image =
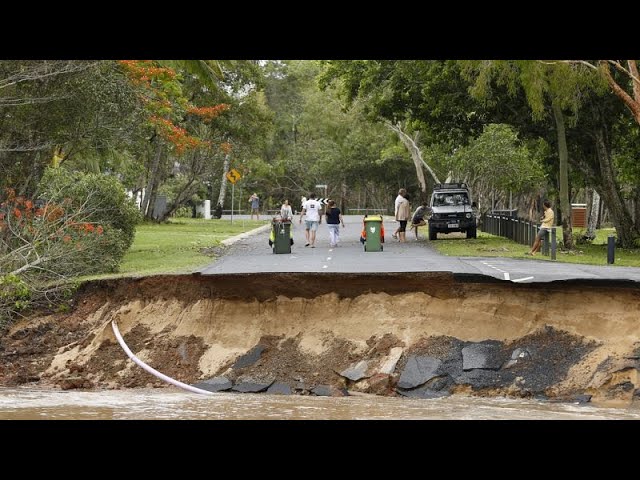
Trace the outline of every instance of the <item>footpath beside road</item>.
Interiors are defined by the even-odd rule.
[[[640,268],[628,267],[581,265],[567,263],[493,257],[451,257],[439,254],[427,239],[427,231],[424,227],[420,229],[420,240],[416,242],[414,232],[407,232],[407,243],[401,243],[391,237],[398,224],[389,217],[385,218],[384,224],[386,232],[383,252],[365,252],[359,240],[362,227],[362,216],[345,216],[345,227],[340,229],[341,241],[338,247],[330,249],[327,227],[323,221],[317,232],[316,248],[305,247],[304,222],[300,224],[296,215],[293,222],[294,243],[291,254],[273,254],[268,242],[270,229],[270,224],[224,241],[228,246],[223,255],[211,264],[195,273],[203,275],[213,275],[235,273],[280,272],[383,273],[396,272],[449,272],[461,276],[476,276],[518,283],[545,282],[571,280],[613,281],[618,282],[640,282]]]

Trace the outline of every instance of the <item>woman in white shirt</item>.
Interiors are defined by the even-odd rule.
[[[285,199],[284,202],[281,207],[280,215],[283,221],[284,220],[291,220],[292,218],[292,209],[290,205],[289,204],[288,199]]]

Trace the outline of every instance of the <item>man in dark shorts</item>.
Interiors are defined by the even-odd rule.
[[[411,214],[410,209],[410,205],[405,193],[402,197],[398,203],[398,206],[396,210],[396,219],[400,224],[397,234],[400,242],[406,242],[406,227]]]

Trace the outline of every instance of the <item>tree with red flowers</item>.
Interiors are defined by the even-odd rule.
[[[152,218],[154,199],[159,187],[173,172],[176,161],[184,167],[180,170],[188,172],[180,193],[173,200],[168,210],[158,220],[163,220],[169,214],[187,201],[197,186],[199,176],[202,172],[203,161],[217,150],[213,145],[210,125],[215,118],[229,109],[229,105],[224,103],[210,106],[199,106],[192,104],[187,97],[184,79],[176,70],[170,67],[161,66],[160,62],[147,60],[124,60],[119,62],[132,82],[138,89],[140,98],[148,113],[148,122],[153,131],[151,142],[155,144],[155,152],[149,162],[147,181],[141,209],[147,218]],[[183,168],[191,166],[196,168]]]
[[[9,189],[5,192],[6,198],[0,205],[0,326],[30,308],[58,305],[70,287],[68,281],[74,277],[102,270],[102,257],[96,253],[112,240],[112,231],[91,220],[95,209],[89,200],[79,208],[72,206],[69,200],[59,203],[47,201],[38,203],[15,194],[14,190]]]
[[[78,276],[116,271],[125,253],[133,241],[140,214],[134,203],[128,198],[121,184],[112,176],[66,172],[59,168],[50,168],[45,172],[38,197],[28,198],[17,194],[14,189],[0,190],[0,323],[27,308],[41,306],[58,306],[69,289],[69,281]]]

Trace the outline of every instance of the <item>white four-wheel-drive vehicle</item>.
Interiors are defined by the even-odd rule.
[[[471,196],[468,188],[465,183],[446,183],[435,185],[430,201],[431,215],[428,222],[429,234],[429,240],[437,240],[437,233],[466,232],[467,238],[476,238],[477,234],[476,227],[476,216],[472,205]]]

